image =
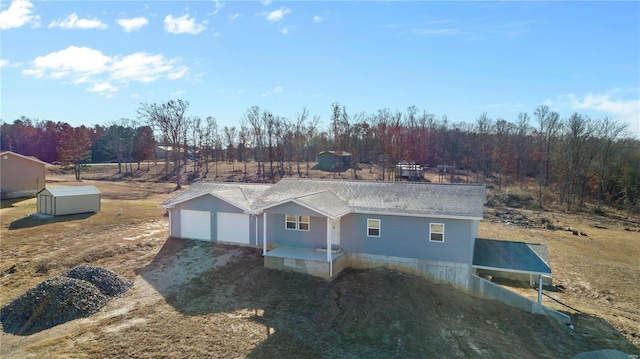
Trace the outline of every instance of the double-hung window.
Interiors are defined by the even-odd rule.
[[[381,228],[380,223],[380,219],[367,219],[367,236],[372,237],[380,237],[380,232]]]
[[[443,242],[444,240],[445,225],[442,223],[430,223],[429,238],[430,241],[437,242]]]
[[[290,215],[288,213],[285,217],[285,228],[289,230],[309,231],[310,225],[310,217],[301,215]]]

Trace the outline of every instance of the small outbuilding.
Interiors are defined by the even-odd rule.
[[[317,156],[317,164],[313,169],[318,169],[323,171],[338,172],[343,172],[351,168],[352,161],[352,157],[351,153],[343,151],[321,151]]]
[[[46,163],[34,157],[22,155],[11,151],[5,151],[0,153],[0,198],[4,199],[8,199],[26,197],[32,197],[45,187],[45,169]]]
[[[101,193],[95,186],[78,186],[76,187],[61,187],[47,188],[38,193],[37,199],[38,213],[56,216],[82,213],[93,212],[98,212],[101,207]]]

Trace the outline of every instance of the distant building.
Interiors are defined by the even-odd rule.
[[[351,168],[352,162],[352,157],[351,153],[343,151],[321,151],[317,156],[317,165],[313,168],[319,170],[333,172],[342,172],[347,170]]]
[[[46,163],[34,157],[23,155],[9,151],[0,152],[0,195],[2,199],[7,199],[25,197],[33,197],[41,190],[45,188],[45,167]]]
[[[411,180],[420,180],[424,179],[424,173],[422,165],[417,164],[411,164],[404,162],[406,163],[401,163],[396,165],[396,179],[403,178]]]

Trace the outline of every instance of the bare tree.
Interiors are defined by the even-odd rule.
[[[159,104],[155,103],[149,104],[145,103],[141,103],[137,111],[139,117],[148,120],[156,129],[157,127],[171,145],[174,153],[173,157],[174,163],[174,168],[176,179],[176,189],[181,189],[180,153],[186,125],[185,124],[186,119],[185,114],[189,106],[189,102],[179,99],[177,100],[170,100],[166,103]]]

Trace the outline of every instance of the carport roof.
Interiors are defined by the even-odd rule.
[[[551,270],[547,246],[539,243],[531,243],[512,241],[495,240],[476,238],[475,243],[473,261],[473,266],[479,268],[516,272],[542,274],[551,275]]]

